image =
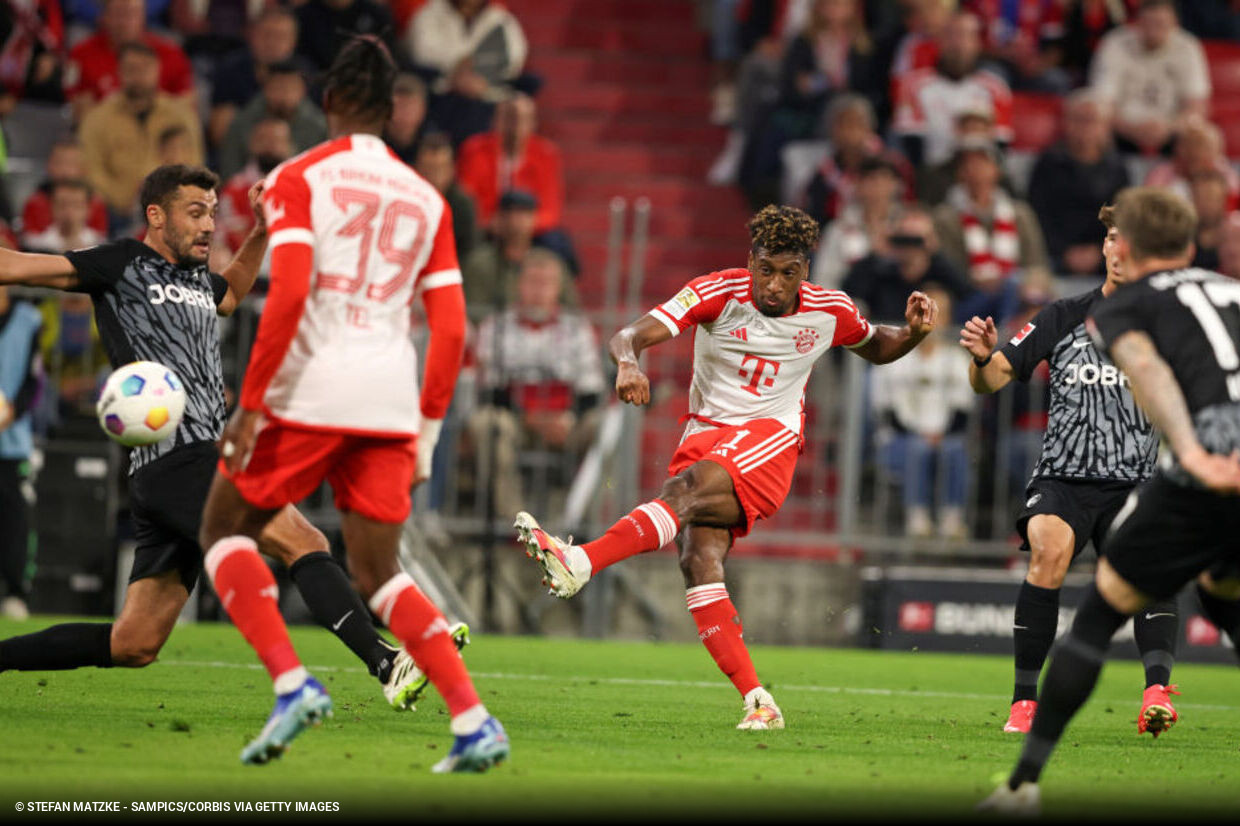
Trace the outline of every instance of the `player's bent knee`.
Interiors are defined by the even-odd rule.
[[[135,668],[142,668],[155,662],[165,640],[148,637],[142,638],[130,636],[123,633],[119,634],[114,633],[111,642],[111,650],[113,665],[118,667]]]

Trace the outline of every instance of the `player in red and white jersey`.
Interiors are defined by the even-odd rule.
[[[769,692],[762,687],[744,643],[740,618],[725,589],[723,564],[735,538],[746,535],[756,520],[774,515],[788,493],[803,437],[803,396],[812,365],[832,347],[845,347],[876,364],[891,362],[911,351],[933,328],[938,311],[934,301],[918,291],[908,297],[905,327],[870,325],[846,294],[805,283],[811,251],[818,245],[818,224],[800,209],[768,205],[751,220],[748,269],[725,270],[693,280],[675,296],[618,332],[609,343],[610,354],[618,366],[616,385],[619,400],[642,406],[650,401],[649,382],[636,361],[642,351],[694,327],[694,355],[689,422],[659,497],[634,509],[597,540],[577,547],[545,533],[529,513],[518,513],[515,526],[523,543],[544,568],[545,582],[558,597],[571,598],[598,570],[633,555],[660,548],[680,536],[680,564],[687,588],[687,603],[708,651],[744,698],[742,729],[784,728],[783,716]]]
[[[265,184],[264,206],[271,233],[271,285],[237,410],[221,437],[221,461],[204,512],[200,537],[209,574],[226,610],[265,664],[275,684],[277,703],[265,729],[242,751],[242,762],[261,763],[279,755],[302,729],[331,710],[328,695],[299,662],[275,602],[276,584],[256,553],[255,538],[280,507],[310,495],[326,478],[333,486],[352,574],[361,593],[445,699],[457,741],[435,771],[480,771],[507,757],[507,735],[479,700],[443,616],[396,563],[400,532],[410,510],[410,489],[429,475],[430,459],[459,370],[465,334],[464,301],[448,206],[438,192],[388,150],[379,136],[391,112],[395,64],[383,43],[372,36],[352,38],[341,50],[325,80],[324,104],[332,139],[276,167]],[[424,381],[419,395],[417,357],[411,338],[410,304],[420,294],[431,330]]]

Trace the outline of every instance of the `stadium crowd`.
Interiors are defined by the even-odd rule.
[[[1203,40],[1240,39],[1240,13],[1227,0],[887,0],[701,0],[716,74],[712,121],[727,128],[726,144],[708,174],[713,183],[738,186],[754,209],[777,201],[804,207],[823,227],[811,280],[848,291],[876,322],[899,320],[910,290],[934,288],[957,319],[991,315],[1002,329],[1018,328],[1067,281],[1093,287],[1104,273],[1097,208],[1131,182],[1171,187],[1192,200],[1201,218],[1196,263],[1240,277],[1240,176],[1226,153],[1224,126],[1237,119],[1214,95]],[[520,21],[500,1],[463,0],[3,0],[0,4],[0,116],[8,139],[43,147],[39,185],[0,191],[0,244],[60,253],[139,232],[136,190],[145,173],[161,163],[205,163],[224,177],[213,260],[224,263],[252,226],[245,192],[277,164],[327,137],[318,81],[347,29],[384,40],[402,68],[386,138],[393,152],[431,181],[450,203],[472,327],[485,332],[473,356],[483,377],[476,397],[454,405],[455,426],[482,463],[512,467],[512,456],[490,456],[497,434],[523,428],[520,443],[579,456],[604,384],[594,364],[579,368],[562,360],[566,340],[596,341],[600,334],[576,308],[598,302],[577,294],[578,257],[563,224],[565,189],[559,146],[538,131],[537,98],[545,79],[527,70],[529,45]],[[948,378],[959,350],[950,344],[921,354],[944,384],[913,409],[896,402],[899,381],[917,382],[922,370],[873,391],[883,462],[904,477],[907,531],[928,534],[929,457],[939,456],[948,481],[939,532],[962,536],[962,416],[970,405]],[[57,381],[32,413],[38,432],[54,431],[63,418],[90,413],[97,384],[106,371],[87,300],[65,296],[42,301],[40,350]],[[15,134],[43,126],[21,116],[31,105],[68,111],[60,133]],[[1019,404],[1014,415],[1032,432],[1038,425]]]

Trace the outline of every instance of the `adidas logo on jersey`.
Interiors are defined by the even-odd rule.
[[[745,327],[740,328],[735,330],[729,331],[729,335],[743,341],[748,341],[747,336],[747,331]]]
[[[150,303],[155,306],[169,302],[176,304],[187,304],[214,311],[216,307],[211,295],[203,291],[175,285],[164,285],[156,283],[148,284],[148,290],[151,294]]]

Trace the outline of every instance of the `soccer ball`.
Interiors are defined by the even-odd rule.
[[[186,395],[182,382],[170,369],[158,363],[147,361],[137,361],[120,367],[108,377],[96,406],[98,420],[105,433],[116,442],[129,447],[154,444],[170,436],[180,423],[186,403]]]

